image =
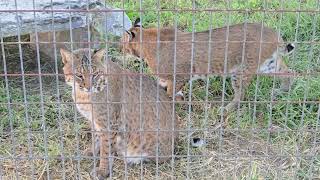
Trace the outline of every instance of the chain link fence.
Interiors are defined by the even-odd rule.
[[[107,77],[125,77],[139,83],[127,87],[128,83],[122,80],[123,87],[118,89],[119,93],[128,92],[119,103],[89,101],[93,109],[104,103],[107,108],[122,107],[117,122],[120,128],[110,130],[106,128],[104,133],[129,133],[125,129],[137,125],[130,120],[138,116],[140,126],[151,121],[160,122],[160,114],[168,115],[172,111],[175,116],[164,120],[171,123],[178,117],[180,127],[172,129],[179,135],[170,148],[170,154],[167,161],[160,162],[160,145],[168,142],[161,142],[161,129],[154,130],[157,147],[154,151],[156,161],[132,163],[126,163],[131,157],[126,153],[109,153],[108,159],[113,160],[109,177],[116,179],[320,179],[320,76],[320,0],[314,0],[155,0],[123,1],[109,0],[104,1],[82,0],[31,0],[27,2],[20,0],[0,1],[2,17],[0,21],[1,50],[0,81],[0,179],[96,179],[95,174],[90,171],[98,169],[101,157],[98,153],[91,155],[85,153],[87,149],[100,144],[98,131],[78,109],[81,103],[71,98],[76,93],[66,84],[60,47],[71,52],[81,48],[106,49],[105,62],[114,62],[115,66],[125,70],[120,72],[111,70],[104,72]],[[255,65],[248,71],[239,72],[242,78],[251,73],[254,77],[246,87],[240,90],[242,98],[236,105],[234,110],[227,111],[223,108],[236,96],[233,86],[233,74],[225,68],[222,72],[210,72],[210,62],[215,64],[219,54],[224,59],[223,64],[227,66],[230,54],[237,53],[241,56],[240,61],[246,59],[246,52],[253,51],[259,52],[258,62],[268,59],[270,63],[275,52],[281,51],[282,44],[294,44],[294,52],[281,58],[291,71],[260,73]],[[264,36],[264,27],[279,35],[273,44],[259,37],[259,43],[246,50],[255,33]],[[235,35],[229,29],[236,24],[244,24],[238,33],[253,32],[237,42],[227,39]],[[173,94],[184,93],[183,99],[178,100],[178,94],[170,98],[166,93],[168,82],[160,78],[166,74],[173,78]],[[275,90],[280,84],[279,77],[289,77],[292,83],[287,92]],[[185,55],[190,65],[188,71],[181,71],[180,59]],[[156,121],[147,117],[150,107],[155,107]],[[277,49],[264,58],[264,47],[270,46]],[[242,47],[229,54],[227,47],[233,48],[233,43],[241,43]],[[175,88],[179,83],[180,74],[188,77],[179,90]],[[262,28],[252,30],[245,28],[252,23],[263,24]],[[140,128],[137,132],[141,140],[150,129]],[[137,139],[127,136],[124,147],[128,147]],[[201,73],[193,68],[200,64],[198,60],[204,53],[208,58],[200,60]],[[135,32],[131,27],[138,18],[142,21]],[[153,37],[142,34],[153,27]],[[77,66],[73,66],[72,78],[77,78]],[[152,49],[154,53],[155,64],[149,61]],[[135,112],[129,112],[129,103],[134,104]],[[116,138],[109,141],[113,147],[118,142]],[[133,45],[142,44],[139,49],[134,50]],[[163,28],[169,28],[168,32],[159,33]],[[138,154],[138,159],[149,155]],[[220,42],[211,37],[216,37],[224,40]],[[116,119],[104,118],[113,123]],[[13,15],[14,24],[8,20]],[[89,56],[90,66],[94,58]],[[142,140],[137,146],[143,148]],[[138,38],[135,44],[129,41]],[[233,68],[243,67],[240,63]],[[89,85],[94,86],[94,78]],[[186,37],[182,43],[180,37]],[[105,93],[109,92],[107,84]],[[140,94],[129,94],[134,91]],[[216,32],[224,30],[220,35]]]

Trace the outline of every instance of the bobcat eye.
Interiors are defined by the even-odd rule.
[[[97,79],[99,76],[99,74],[97,74],[93,76],[93,79]]]
[[[131,41],[134,37],[135,39],[135,33],[134,32],[130,32],[131,36]]]
[[[100,75],[99,72],[97,72],[93,74],[93,79],[97,79],[99,76]]]
[[[126,29],[126,33],[128,34],[129,38],[128,40],[130,41],[135,37],[135,33],[131,31],[127,31]]]
[[[75,77],[80,80],[84,79],[82,78],[84,77],[80,74],[75,74]]]

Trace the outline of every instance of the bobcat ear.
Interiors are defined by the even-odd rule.
[[[106,52],[106,49],[104,48],[101,49],[96,51],[94,51],[93,60],[96,61],[103,61],[103,58]]]
[[[134,23],[133,27],[142,27],[142,25],[140,19],[141,18],[137,18]]]
[[[61,48],[60,51],[60,52],[62,59],[63,64],[66,64],[71,61],[74,55],[73,54],[73,53],[67,50]]]
[[[135,33],[131,31],[126,31],[127,35],[128,33],[129,38],[128,38],[130,42],[135,36]]]

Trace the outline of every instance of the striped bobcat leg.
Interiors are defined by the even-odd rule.
[[[231,112],[238,104],[243,99],[245,92],[246,89],[250,83],[253,77],[253,75],[248,72],[243,72],[243,74],[236,74],[239,72],[235,72],[231,77],[232,86],[234,91],[234,97],[231,101],[231,102],[226,105],[225,109],[227,112]]]
[[[276,89],[274,89],[273,94],[273,99],[278,95],[285,91],[285,92],[288,91],[292,83],[292,77],[290,77],[290,74],[287,74],[291,72],[291,71],[287,66],[282,59],[282,57],[275,54],[275,55],[272,56],[272,58],[268,59],[260,66],[259,71],[259,72],[264,74],[266,75],[273,76],[275,73],[279,75],[275,75],[280,77],[281,83],[280,88]],[[294,46],[292,47],[290,46],[293,46],[289,44],[288,47],[294,48]]]
[[[158,78],[158,82],[159,86],[160,86],[165,89],[166,89],[168,84],[166,83],[169,82],[165,79]]]
[[[176,101],[180,101],[184,100],[184,95],[182,91],[182,86],[183,88],[184,83],[180,81],[176,81],[175,88],[175,97]],[[170,96],[168,97],[173,97],[173,81],[169,80],[166,82],[168,82],[167,85],[167,94]]]
[[[273,94],[273,100],[277,98],[276,97],[284,92],[288,92],[291,86],[293,81],[293,77],[291,77],[289,73],[292,73],[292,70],[289,69],[284,62],[280,59],[278,59],[279,63],[279,67],[277,68],[276,72],[280,74],[279,79],[280,77],[280,88],[274,89]]]
[[[84,150],[84,155],[89,156],[97,156],[100,150],[100,139],[99,135],[96,134],[96,133],[92,136],[93,140],[92,138],[92,143],[91,147],[88,147],[88,148]]]
[[[289,91],[290,87],[292,84],[293,78],[287,73],[292,73],[292,69],[291,71],[283,62],[281,65],[281,66],[278,71],[279,73],[283,74],[280,78],[281,81],[280,88],[281,91],[285,91],[285,92]]]
[[[100,180],[105,179],[109,176],[110,172],[112,165],[109,163],[112,163],[112,158],[110,157],[114,152],[114,139],[115,135],[109,136],[105,133],[101,133],[99,134],[100,140],[100,160],[98,169],[96,173],[96,177]],[[109,154],[109,152],[111,148],[111,152]]]

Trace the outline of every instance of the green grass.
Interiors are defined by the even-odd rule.
[[[125,3],[114,1],[109,1],[117,7],[126,9],[128,16],[133,20],[141,16],[144,28],[151,27],[157,27],[159,22],[160,27],[167,26],[174,27],[176,25],[180,30],[192,32],[193,27],[195,31],[206,30],[211,27],[220,27],[229,24],[241,23],[247,20],[247,22],[262,22],[266,25],[280,31],[284,39],[289,42],[293,42],[297,44],[297,48],[293,55],[286,59],[288,66],[298,73],[315,73],[319,72],[320,64],[319,58],[320,54],[320,44],[303,43],[309,41],[319,42],[320,34],[320,16],[315,13],[303,12],[299,13],[293,12],[267,12],[283,9],[288,11],[301,10],[311,11],[317,9],[317,1],[303,1],[301,2],[294,0],[285,1],[281,7],[280,1],[270,0],[265,2],[257,0],[247,0],[249,1],[237,0],[233,1],[229,4],[224,1],[219,1],[195,0],[195,6],[196,12],[182,12],[176,13],[163,10],[170,9],[189,9],[194,6],[191,0],[162,1],[144,0],[141,5],[144,11],[140,13],[140,1],[125,1]],[[294,85],[289,95],[284,94],[278,99],[281,101],[319,101],[320,95],[317,90],[320,85],[317,74],[304,77],[296,77],[294,80]],[[283,121],[286,116],[282,113],[288,107],[288,117],[291,128],[296,129],[301,118],[302,111],[307,111],[305,115],[305,121],[314,126],[317,122],[316,116],[317,110],[317,103],[311,103],[306,105],[305,109],[301,109],[303,105],[290,103],[287,107],[285,103],[278,103],[272,107],[273,110],[272,119]],[[259,78],[259,85],[257,95],[257,101],[270,101],[271,88],[273,85],[273,78]],[[210,80],[208,100],[214,100],[216,95],[221,95],[222,84],[219,80]],[[205,88],[205,83],[196,82],[193,86],[193,100],[204,100],[206,95]],[[256,85],[254,81],[248,90],[246,98],[250,100],[254,100]],[[203,9],[235,9],[240,11],[231,11],[229,15],[224,11],[200,11]],[[267,116],[271,108],[264,105],[257,111],[266,112],[264,116]],[[260,11],[245,13],[244,9],[251,10],[256,10],[267,9],[265,13]],[[228,94],[233,95],[228,85],[227,90]],[[303,98],[306,92],[306,99]],[[158,11],[159,9],[164,11]]]
[[[294,42],[297,46],[295,52],[289,57],[285,59],[289,67],[298,73],[310,73],[311,75],[295,77],[293,85],[289,93],[284,93],[276,99],[281,101],[271,105],[271,103],[260,103],[256,106],[252,103],[242,103],[239,115],[235,112],[228,116],[229,129],[238,128],[245,132],[250,132],[251,127],[262,131],[259,135],[262,139],[280,146],[280,151],[284,150],[295,155],[297,146],[302,151],[310,150],[312,144],[310,139],[306,139],[300,134],[303,133],[308,137],[313,133],[304,133],[304,131],[312,129],[315,130],[319,123],[318,114],[320,95],[319,91],[320,87],[319,71],[320,65],[320,46],[319,42],[320,38],[320,17],[317,13],[307,12],[295,13],[297,12],[285,12],[281,13],[276,11],[282,9],[289,11],[299,10],[298,9],[307,11],[316,10],[318,6],[316,1],[303,1],[289,0],[284,2],[281,7],[280,1],[270,0],[264,4],[263,1],[254,0],[242,1],[244,0],[233,1],[229,4],[224,1],[218,1],[196,0],[195,5],[195,9],[200,11],[190,12],[178,12],[164,11],[167,9],[189,9],[193,7],[191,0],[161,1],[144,0],[141,5],[144,12],[139,12],[140,6],[139,1],[127,1],[123,4],[119,2],[112,1],[118,7],[126,9],[129,17],[133,20],[139,17],[141,17],[144,28],[153,27],[162,27],[166,26],[173,27],[177,26],[179,30],[190,32],[194,29],[195,32],[223,26],[227,24],[241,23],[245,21],[250,22],[262,22],[269,27],[271,27],[280,32],[284,40],[288,42]],[[192,105],[192,127],[197,128],[215,128],[211,123],[217,123],[220,119],[218,112],[219,104],[214,105],[205,113],[204,103],[200,103]],[[256,100],[262,102],[271,100],[270,98],[273,85],[273,78],[267,77],[259,77],[257,81],[256,79],[247,90],[245,99],[253,101],[256,95]],[[221,100],[222,90],[222,82],[221,78],[212,78],[209,83],[208,101],[214,101]],[[201,81],[193,82],[192,93],[192,101],[204,101],[206,97],[206,83]],[[308,168],[312,162],[301,161],[301,167],[296,169],[297,174],[293,173],[289,177],[296,176],[302,178],[308,177]],[[253,166],[250,173],[256,173],[250,177],[253,179],[260,179],[262,173]],[[235,9],[240,11],[231,11],[229,14],[225,11],[201,11],[201,9]],[[178,113],[187,120],[188,114],[187,107],[179,109]],[[226,86],[228,101],[232,96],[232,90],[229,82]],[[280,131],[289,131],[285,133],[271,133],[267,130],[271,128]],[[315,176],[319,176],[319,167],[315,160],[314,164],[316,168]],[[250,12],[250,10],[259,10],[265,8],[267,12],[255,11]],[[185,85],[185,90],[188,92],[189,85]],[[310,41],[318,42],[316,44],[306,43]],[[248,177],[248,174],[242,174],[243,177]],[[208,116],[208,121],[203,120]],[[277,79],[274,85],[278,85]],[[310,101],[307,103],[302,103],[305,101]],[[247,9],[249,13],[244,12]],[[262,176],[266,178],[269,176]]]
[[[190,116],[191,127],[208,129],[213,131],[194,131],[195,135],[204,136],[208,142],[206,147],[189,150],[192,155],[209,155],[196,158],[191,158],[188,164],[187,158],[180,158],[175,161],[173,173],[169,162],[159,165],[159,176],[164,179],[168,179],[173,176],[179,179],[185,179],[187,175],[186,168],[191,170],[188,176],[192,179],[231,178],[242,179],[308,179],[320,177],[320,147],[319,143],[320,132],[314,132],[319,125],[319,120],[320,80],[319,76],[320,68],[320,15],[310,12],[269,12],[281,9],[280,0],[266,0],[266,4],[258,0],[233,0],[228,4],[221,0],[197,0],[194,7],[200,11],[190,12],[171,12],[165,10],[172,9],[192,9],[192,0],[161,0],[159,5],[156,0],[143,0],[141,5],[144,10],[140,15],[139,8],[139,1],[125,1],[107,0],[109,4],[119,8],[125,8],[128,15],[133,21],[141,15],[144,27],[153,27],[176,26],[183,31],[200,31],[223,26],[229,24],[241,23],[245,21],[252,22],[262,22],[266,25],[280,31],[285,41],[296,43],[297,47],[294,53],[285,59],[289,67],[302,76],[295,76],[290,92],[281,94],[278,98],[279,102],[272,103],[242,103],[239,110],[228,115],[224,120],[228,120],[228,125],[224,130],[223,137],[220,133],[220,117],[218,111],[221,104],[212,102],[221,100],[222,92],[222,81],[220,77],[210,78],[208,95],[209,105],[204,102],[206,98],[206,82],[200,81],[193,82],[191,101],[200,101],[193,104]],[[30,168],[33,164],[36,178],[43,178],[47,176],[46,167],[50,170],[49,176],[53,179],[61,179],[64,170],[67,179],[73,179],[78,175],[84,179],[89,179],[89,172],[93,163],[91,159],[81,158],[77,161],[74,157],[77,151],[82,152],[84,148],[90,146],[90,135],[86,132],[89,128],[86,122],[68,102],[72,102],[70,89],[64,85],[64,81],[59,81],[58,88],[54,77],[43,77],[43,103],[41,103],[38,77],[26,77],[26,98],[24,94],[21,78],[9,78],[9,98],[7,94],[4,78],[0,79],[0,144],[0,156],[5,158],[26,157],[32,152],[34,156],[41,157],[47,155],[52,158],[47,161],[40,159],[30,160],[22,159],[17,162],[23,164],[16,170],[14,166],[15,161],[8,159],[0,160],[0,167],[4,179],[14,179],[15,172],[19,171],[18,176],[28,179],[32,178]],[[256,99],[260,102],[270,101],[273,84],[278,85],[278,79],[275,83],[271,77],[258,77],[250,86],[246,92],[245,100],[252,101]],[[301,4],[296,0],[288,0],[283,3],[282,9],[292,11],[299,9],[309,11],[317,9],[317,0],[301,0]],[[149,163],[143,166],[143,174],[146,179],[155,179],[156,164]],[[176,150],[178,155],[187,155],[187,134],[182,134]],[[188,105],[177,105],[177,113],[183,118],[185,127],[188,127]],[[133,60],[124,62],[125,67],[138,72],[140,63],[134,58],[128,57]],[[140,177],[140,166],[128,168],[128,178]],[[115,176],[120,179],[124,177],[124,166],[120,163],[116,163]],[[226,97],[229,101],[233,94],[229,80],[226,86]],[[201,9],[238,9],[229,13],[225,11],[201,11]],[[110,54],[121,61],[129,58],[120,59],[121,54],[113,49]],[[19,64],[18,56],[10,61],[10,65]],[[242,10],[259,10],[265,8],[265,12],[247,12]],[[43,121],[46,126],[46,136],[44,136]],[[65,156],[64,161],[53,158]],[[149,69],[144,67],[142,71],[149,73]],[[35,67],[29,72],[38,72]],[[58,106],[58,97],[63,104]],[[54,69],[54,65],[48,65],[49,69]],[[183,87],[187,93],[189,85]],[[315,44],[304,43],[312,40]],[[303,75],[308,72],[314,75]],[[60,95],[57,94],[57,87],[60,91]],[[28,103],[24,105],[24,97]],[[9,108],[8,97],[11,104]],[[16,142],[14,147],[12,139]],[[219,143],[222,136],[223,142]],[[29,60],[35,62],[35,58]],[[163,10],[158,13],[157,9]],[[9,132],[14,129],[14,133]]]

